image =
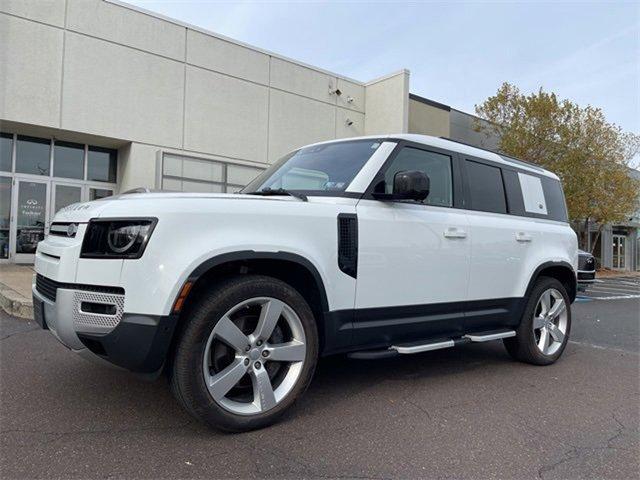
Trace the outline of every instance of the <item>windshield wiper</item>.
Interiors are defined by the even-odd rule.
[[[250,195],[272,196],[279,195],[288,195],[299,199],[306,202],[308,199],[306,195],[281,188],[275,189],[267,188],[247,193]]]

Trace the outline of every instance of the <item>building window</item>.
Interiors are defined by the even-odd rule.
[[[162,163],[162,189],[167,190],[190,192],[219,193],[232,193],[242,188],[262,172],[262,168],[231,164],[223,162],[164,153]]]
[[[108,197],[113,195],[113,190],[108,189],[104,189],[90,188],[90,192],[89,199],[91,201],[100,199]]]
[[[12,157],[13,139],[13,135],[5,133],[0,133],[0,171],[10,172],[12,169]]]
[[[16,172],[21,173],[48,176],[50,171],[50,158],[51,140],[22,136],[18,136],[16,148]]]
[[[116,182],[117,172],[117,151],[110,149],[90,146],[88,149],[87,170],[87,180],[114,183]]]
[[[84,162],[85,150],[84,145],[72,143],[56,141],[54,147],[54,176],[58,177],[80,179],[84,179]]]

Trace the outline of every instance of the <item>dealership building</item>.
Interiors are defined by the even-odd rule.
[[[409,132],[440,136],[495,150],[497,141],[474,131],[474,116],[410,93],[410,73],[405,70],[367,81],[347,78],[115,0],[0,0],[0,262],[33,263],[34,250],[57,210],[72,203],[96,199],[138,187],[191,192],[230,192],[239,189],[275,160],[299,146],[318,141],[366,135]],[[626,225],[626,270],[640,267],[638,225]],[[602,236],[603,264],[607,266],[609,243]]]

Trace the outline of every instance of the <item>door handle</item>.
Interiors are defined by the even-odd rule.
[[[531,242],[533,238],[530,234],[527,234],[523,232],[517,232],[515,235],[517,241],[520,242]]]
[[[447,238],[466,238],[467,234],[465,231],[454,227],[450,228],[449,228],[444,232],[444,236]]]

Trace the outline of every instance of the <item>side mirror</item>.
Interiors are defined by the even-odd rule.
[[[400,200],[411,200],[422,201],[427,198],[430,188],[430,179],[424,172],[415,170],[397,172],[394,177],[392,198]]]

